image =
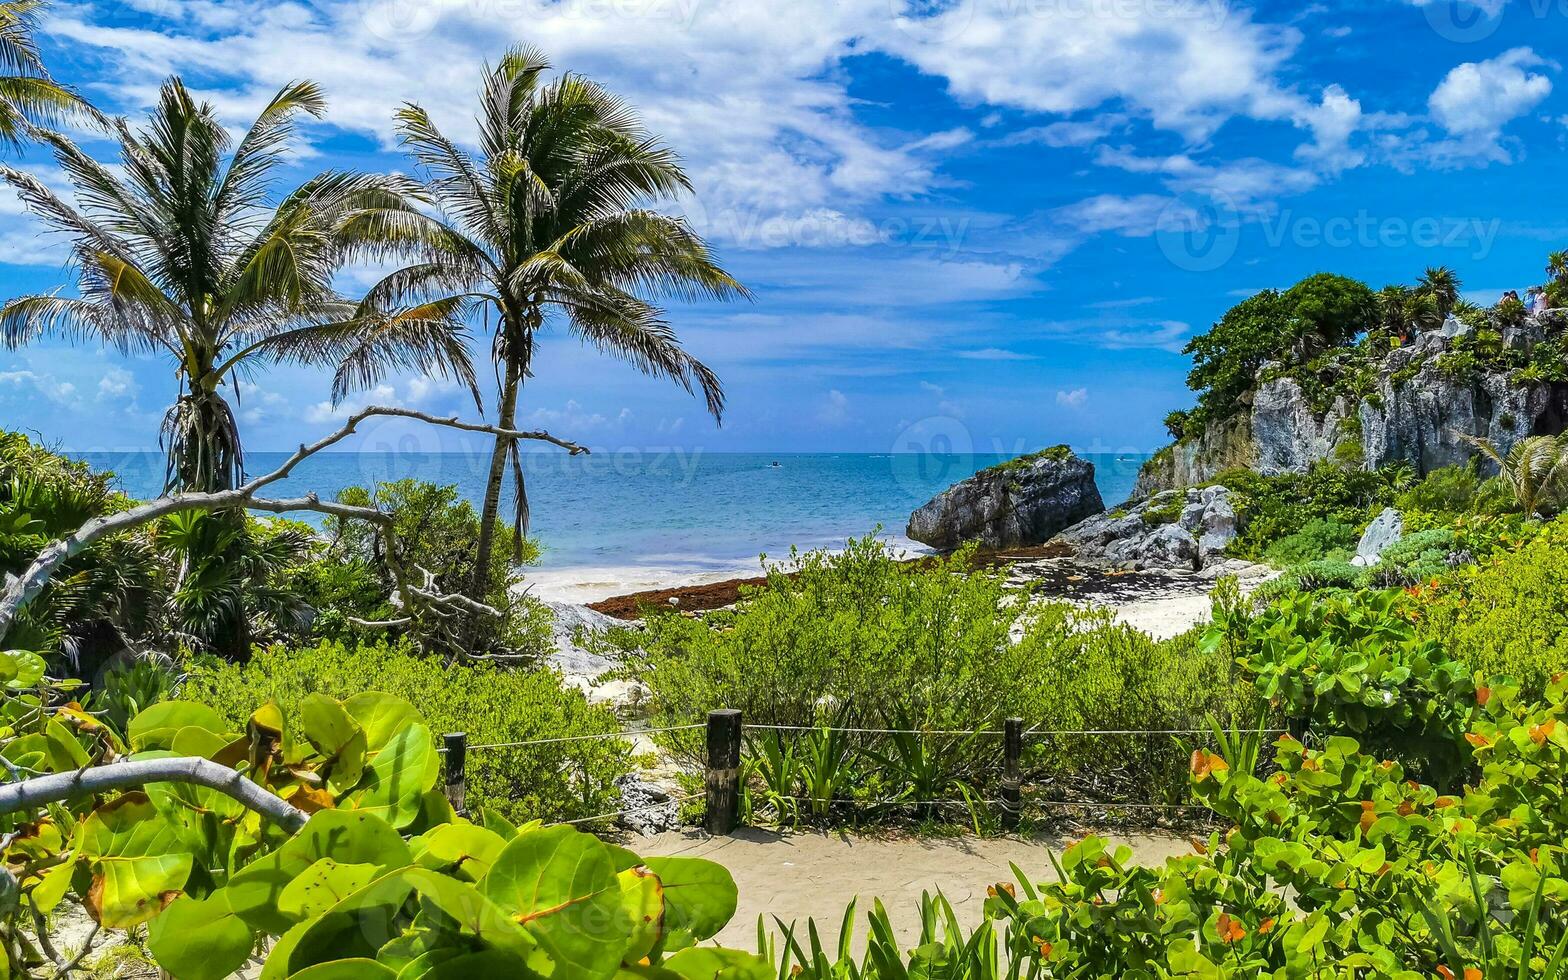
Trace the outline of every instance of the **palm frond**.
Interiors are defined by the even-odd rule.
[[[294,138],[296,122],[301,112],[320,119],[326,109],[326,100],[319,86],[309,81],[296,81],[284,86],[261,112],[239,144],[216,194],[215,209],[221,215],[262,206],[268,194],[271,175],[282,160],[282,153]]]

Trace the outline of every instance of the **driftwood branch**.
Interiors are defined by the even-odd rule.
[[[291,834],[299,831],[309,819],[305,813],[233,769],[200,757],[175,757],[124,762],[32,778],[19,782],[0,785],[0,813],[8,813],[104,792],[127,789],[154,782],[175,782],[199,785],[219,792],[266,817]]]
[[[310,445],[301,445],[280,467],[233,489],[208,493],[183,493],[160,497],[115,514],[92,518],[71,534],[46,546],[20,576],[7,576],[0,600],[0,641],[5,637],[18,613],[44,590],[55,570],[99,540],[179,512],[251,509],[275,513],[310,511],[374,523],[391,539],[392,515],[373,507],[358,507],[320,499],[314,494],[282,500],[256,496],[262,489],[287,478],[302,461],[348,438],[365,419],[380,416],[408,418],[439,426],[489,434],[506,439],[542,441],[564,448],[572,455],[587,454],[588,448],[540,430],[515,430],[445,418],[403,408],[371,406],[350,416],[341,428]],[[388,553],[402,604],[409,613],[421,607],[455,606],[488,615],[504,615],[493,608],[469,599],[435,593],[428,580],[423,588],[409,584],[396,558],[396,546],[389,546]]]

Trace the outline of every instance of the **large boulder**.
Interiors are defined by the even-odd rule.
[[[986,547],[1003,548],[1042,544],[1060,531],[1105,508],[1094,478],[1094,467],[1062,445],[1017,458],[979,472],[942,492],[911,515],[906,532],[909,538],[941,550],[950,550],[972,540]]]
[[[1199,571],[1224,564],[1226,550],[1239,531],[1238,515],[1230,501],[1230,491],[1221,485],[1162,492],[1124,509],[1093,516],[1061,532],[1054,540],[1073,549],[1075,558],[1083,563],[1113,568],[1182,571]]]
[[[1387,507],[1370,523],[1360,539],[1356,550],[1355,563],[1359,565],[1375,565],[1381,558],[1382,553],[1390,546],[1400,540],[1403,534],[1403,519],[1399,512],[1391,507]]]

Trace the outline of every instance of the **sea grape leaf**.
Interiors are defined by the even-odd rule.
[[[332,761],[328,784],[333,793],[341,794],[353,788],[362,776],[368,749],[368,737],[340,702],[320,693],[312,693],[301,702],[300,710],[302,735],[321,755]]]
[[[359,957],[332,961],[311,966],[291,975],[290,980],[395,980],[397,974],[389,968],[369,958]]]
[[[681,950],[663,963],[662,967],[686,980],[776,980],[770,964],[751,954],[736,950],[713,947],[695,947]]]
[[[413,887],[403,878],[404,869],[397,869],[381,876],[352,893],[317,917],[305,920],[284,933],[274,946],[261,972],[261,980],[283,980],[310,966],[346,959],[371,958],[401,931],[398,921],[402,907]]]
[[[167,899],[184,887],[193,865],[192,855],[181,847],[174,827],[158,813],[145,792],[129,792],[94,811],[81,826],[78,854],[89,861],[93,881],[85,901],[91,915],[104,926],[123,929],[147,921],[159,912]]]
[[[639,866],[621,871],[618,875],[621,888],[622,903],[632,922],[632,932],[623,956],[623,963],[635,962],[648,956],[661,939],[666,910],[663,886],[658,876],[646,868]]]
[[[321,858],[286,885],[279,894],[277,904],[279,912],[296,920],[311,918],[323,913],[376,878],[384,870],[380,865],[359,863],[340,863],[330,858]]]
[[[163,701],[140,711],[128,724],[127,732],[132,750],[169,749],[181,728],[194,727],[222,736],[228,734],[228,727],[214,709],[200,703],[187,701]]]
[[[225,890],[221,889],[202,900],[187,895],[174,900],[149,926],[148,945],[159,965],[179,980],[223,980],[239,970],[249,957],[255,942],[254,932],[230,909]]]
[[[395,827],[404,827],[416,819],[422,811],[423,795],[434,786],[440,771],[439,757],[433,746],[428,728],[422,724],[411,724],[400,730],[381,748],[372,752],[360,789],[348,797],[349,802],[358,809],[380,815]]]
[[[415,851],[415,860],[420,866],[440,871],[470,882],[476,882],[483,878],[506,845],[506,839],[491,830],[469,823],[463,822],[439,825],[410,843]]]
[[[275,934],[283,933],[294,925],[294,921],[277,910],[280,896],[289,883],[317,861],[329,857],[340,864],[369,864],[384,867],[403,867],[411,862],[410,852],[398,833],[382,819],[371,813],[339,810],[323,810],[313,815],[302,830],[278,849],[255,860],[232,876],[226,888],[230,893],[230,902],[236,913],[256,928]]]
[[[521,925],[475,887],[432,870],[421,868],[410,868],[403,875],[424,900],[454,921],[468,934],[477,938],[491,948],[507,951],[524,960],[532,954],[538,944]]]
[[[659,877],[663,888],[665,909],[663,931],[666,938],[662,948],[667,951],[681,949],[715,936],[735,914],[738,901],[738,890],[730,871],[717,863],[699,858],[677,857],[653,857],[646,860],[645,865]]]
[[[422,717],[409,702],[396,696],[380,692],[366,692],[352,696],[343,702],[343,706],[352,719],[359,725],[366,735],[368,751],[377,752],[386,745],[402,730],[412,725],[422,723]]]
[[[631,934],[631,919],[622,906],[621,890],[607,847],[600,841],[567,825],[526,832],[508,843],[480,885],[481,891],[524,926],[537,940],[556,965],[555,975],[588,978],[611,977],[618,967]]]
[[[35,686],[43,677],[47,668],[44,658],[34,651],[12,649],[0,651],[0,683],[12,690],[19,690]]]

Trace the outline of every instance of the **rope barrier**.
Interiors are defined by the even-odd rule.
[[[844,733],[885,735],[904,734],[943,736],[1002,735],[1001,730],[928,730],[831,727],[745,723],[744,729],[800,732],[827,731]],[[1215,734],[1214,729],[1171,729],[1149,730],[1144,729],[1098,730],[1071,730],[1030,728],[1024,731],[1024,736],[1039,735],[1123,736],[1147,735],[1154,736],[1205,735]],[[1286,734],[1287,729],[1222,729],[1219,733],[1230,735],[1253,735]]]
[[[479,750],[527,747],[575,742],[625,738],[640,735],[649,735],[680,731],[702,729],[705,725],[700,723],[649,729],[635,729],[612,732],[516,741],[512,742],[471,744],[467,748],[470,752]],[[438,754],[445,754],[445,748],[437,750]]]

